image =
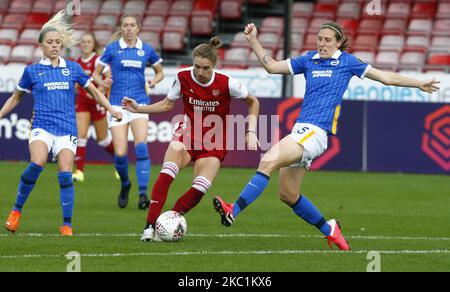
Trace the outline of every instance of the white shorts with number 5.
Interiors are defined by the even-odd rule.
[[[53,151],[53,156],[56,157],[63,149],[67,149],[71,151],[76,155],[77,145],[78,141],[76,136],[69,135],[65,136],[56,136],[42,129],[35,129],[31,131],[29,138],[29,144],[30,144],[36,141],[41,141],[46,144],[48,148],[48,152]]]
[[[304,150],[303,156],[300,161],[291,165],[291,167],[303,167],[309,169],[313,160],[318,157],[327,150],[328,137],[326,131],[314,125],[306,123],[298,123],[294,125],[292,132],[289,136],[297,143],[303,146]]]

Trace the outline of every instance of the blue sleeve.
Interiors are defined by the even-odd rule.
[[[368,64],[359,59],[353,55],[349,54],[349,59],[348,64],[352,75],[356,76],[362,79],[364,79],[365,76],[367,72],[370,68],[371,66]]]
[[[106,65],[110,65],[112,61],[112,45],[108,45],[105,50],[103,54],[100,58],[99,63],[104,66],[106,67]]]
[[[78,84],[84,88],[88,87],[90,85],[91,81],[91,77],[90,77],[86,74],[82,68],[78,63],[74,63],[75,65],[75,72],[76,72],[75,76],[75,80]]]
[[[18,85],[17,86],[17,90],[30,93],[32,89],[32,81],[31,76],[29,71],[29,67],[27,66],[25,69],[21,78]]]
[[[310,60],[309,53],[304,54],[304,55],[293,58],[289,60],[289,65],[292,76],[293,75],[301,74],[305,72],[307,68],[306,69],[307,60]]]
[[[148,47],[149,57],[149,62],[151,66],[154,66],[162,62],[162,60],[161,58],[154,49],[150,46]]]

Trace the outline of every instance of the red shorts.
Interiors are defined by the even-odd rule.
[[[222,163],[226,156],[227,152],[227,150],[187,150],[192,159],[193,162],[202,158],[213,157],[215,157],[219,159],[221,163]]]
[[[106,118],[106,109],[101,106],[94,100],[87,97],[82,97],[78,96],[76,100],[76,112],[86,112],[90,113],[91,117],[91,120],[95,122],[103,119]]]

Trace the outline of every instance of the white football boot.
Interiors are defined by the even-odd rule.
[[[143,234],[141,238],[141,241],[146,242],[159,242],[163,241],[161,240],[156,232],[152,226],[148,227],[150,228],[145,229]]]

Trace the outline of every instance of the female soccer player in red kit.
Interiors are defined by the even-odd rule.
[[[249,105],[249,123],[246,138],[247,145],[250,150],[257,150],[258,144],[256,133],[256,123],[259,112],[259,103],[256,97],[249,93],[247,89],[234,79],[226,75],[215,71],[214,67],[217,61],[217,50],[222,44],[218,37],[213,37],[208,44],[202,44],[196,47],[193,53],[193,67],[187,68],[178,72],[172,87],[165,99],[155,104],[147,106],[139,106],[132,99],[124,98],[123,107],[130,112],[147,113],[151,114],[171,111],[177,99],[183,99],[186,122],[178,128],[173,139],[166,152],[163,167],[152,191],[152,198],[147,219],[147,223],[141,241],[160,241],[153,229],[165,203],[170,186],[181,169],[185,168],[192,160],[194,163],[194,180],[192,186],[176,203],[172,210],[184,215],[197,205],[210,188],[217,175],[223,161],[227,153],[226,146],[226,116],[230,114],[230,104],[233,99],[241,99]],[[223,129],[216,139],[214,148],[208,146],[208,132],[218,125],[207,126],[206,120],[222,121]],[[198,119],[195,115],[201,115],[202,119]],[[216,140],[224,139],[220,143]]]
[[[106,117],[106,110],[95,102],[89,94],[84,90],[79,87],[76,99],[76,113],[78,133],[78,145],[75,160],[76,170],[73,175],[73,179],[80,182],[84,181],[84,169],[86,157],[86,150],[88,134],[88,131],[91,121],[94,125],[98,144],[114,157],[114,148],[111,135],[108,132],[108,123]],[[85,33],[80,40],[80,47],[82,55],[77,61],[81,66],[87,75],[91,76],[95,70],[99,56],[98,52],[99,46],[94,34],[90,33]],[[102,91],[103,87],[98,89]]]

